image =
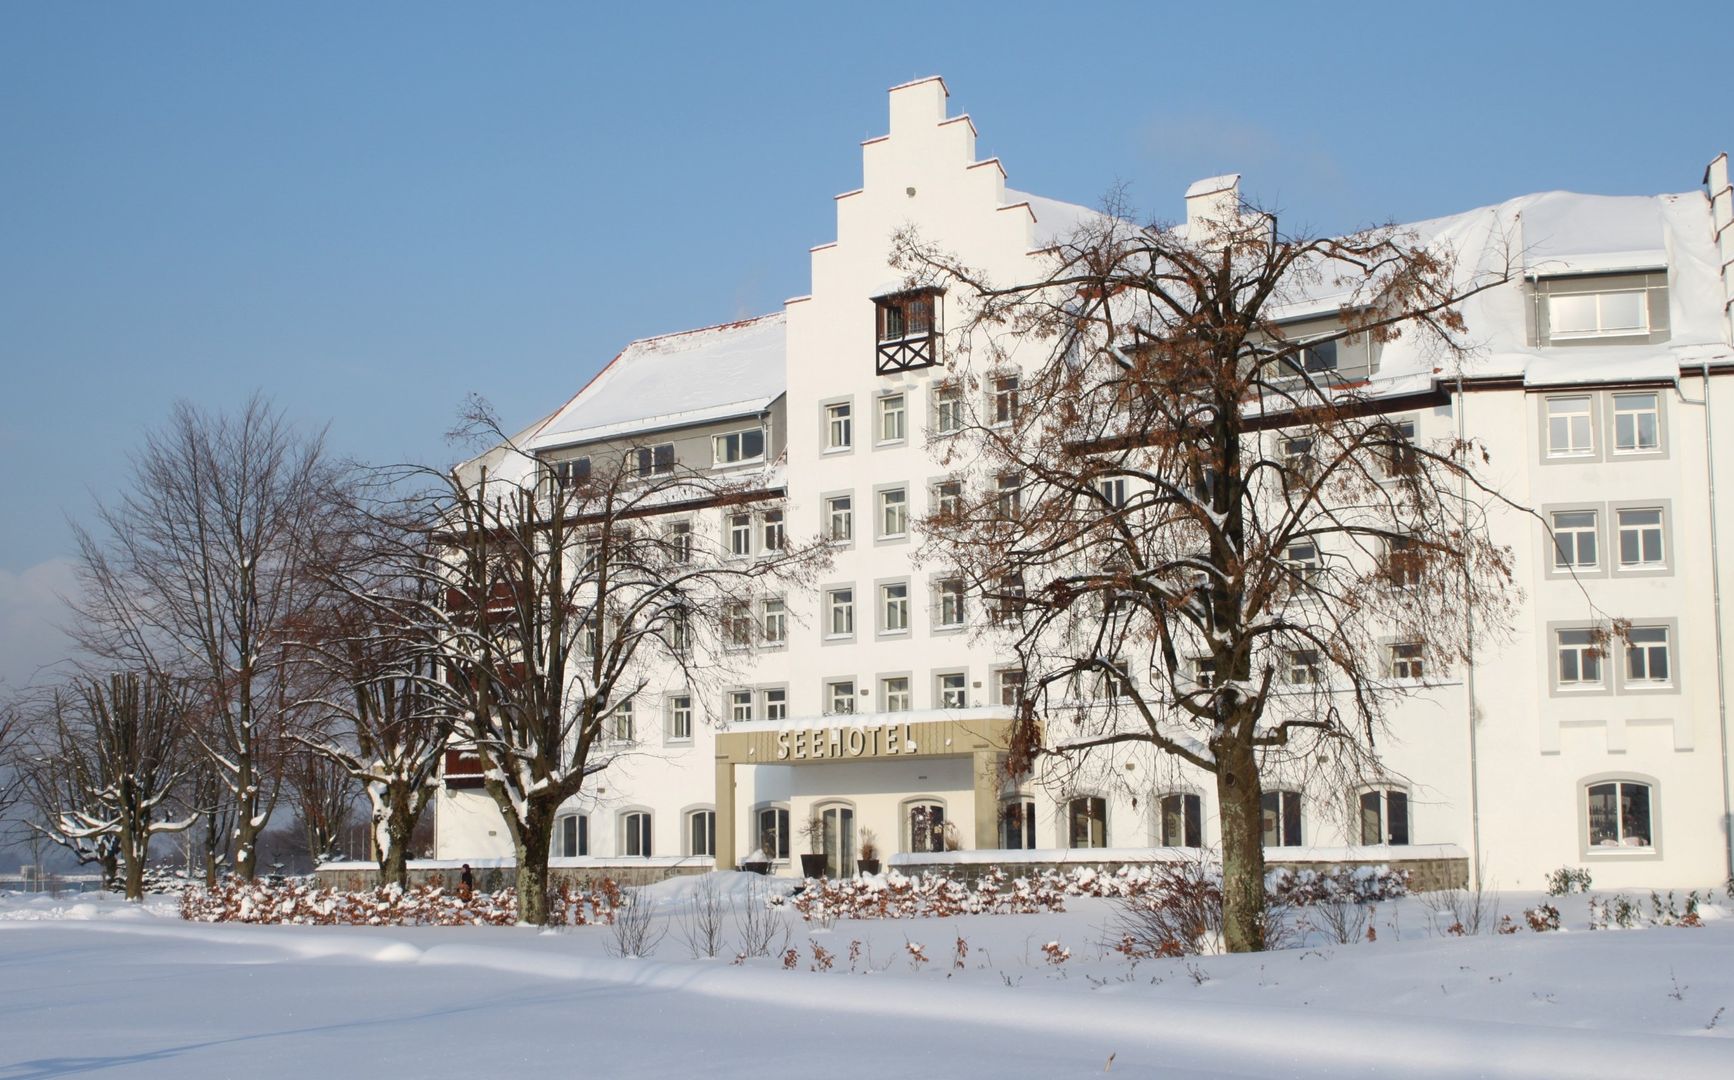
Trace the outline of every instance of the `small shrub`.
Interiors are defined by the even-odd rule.
[[[1560,929],[1561,919],[1559,910],[1551,904],[1544,903],[1536,907],[1525,910],[1524,915],[1527,922],[1531,929],[1538,932],[1556,931]]]
[[[1551,896],[1564,896],[1575,892],[1588,893],[1592,883],[1591,874],[1588,869],[1563,866],[1546,875],[1547,893]]]

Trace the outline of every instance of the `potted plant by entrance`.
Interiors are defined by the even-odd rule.
[[[821,878],[826,876],[826,868],[827,858],[823,851],[824,827],[822,819],[814,814],[802,827],[801,832],[806,841],[807,851],[801,857],[803,876],[809,878]]]
[[[860,845],[857,866],[859,874],[878,874],[881,869],[881,862],[875,834],[871,829],[863,828],[860,833]]]

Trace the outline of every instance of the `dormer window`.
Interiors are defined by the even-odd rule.
[[[932,366],[938,362],[937,333],[940,290],[935,289],[920,289],[875,298],[877,351],[876,370],[878,374],[889,374]]]
[[[675,462],[674,443],[665,443],[647,447],[636,448],[636,472],[640,478],[673,474]]]
[[[551,480],[555,488],[561,490],[580,486],[589,480],[591,473],[591,460],[587,457],[561,460],[551,463],[550,472]]]
[[[761,460],[764,455],[764,431],[761,426],[713,437],[714,457],[715,464],[720,466]]]
[[[1589,293],[1553,294],[1548,297],[1549,334],[1554,338],[1618,336],[1647,334],[1648,328],[1646,293],[1641,290]]]

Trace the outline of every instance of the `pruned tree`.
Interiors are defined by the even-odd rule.
[[[141,900],[151,841],[155,835],[182,831],[193,824],[194,817],[167,817],[176,788],[194,767],[186,688],[160,673],[126,672],[103,677],[85,676],[52,694],[33,772],[39,787],[37,802],[42,816],[36,827],[85,861],[97,861],[112,884],[118,859],[128,900]]]
[[[547,917],[548,860],[556,811],[594,775],[631,747],[627,731],[604,731],[611,720],[619,725],[657,667],[680,672],[690,685],[702,685],[728,665],[718,639],[755,631],[733,616],[770,590],[798,587],[829,557],[822,543],[786,543],[778,524],[776,543],[753,558],[731,556],[720,538],[700,532],[668,532],[657,516],[679,510],[752,505],[768,497],[762,478],[730,478],[685,468],[645,447],[624,444],[590,455],[590,471],[557,478],[480,410],[470,420],[498,446],[473,466],[445,477],[422,514],[438,526],[432,543],[414,554],[411,566],[440,585],[440,664],[463,702],[457,736],[482,759],[486,790],[499,808],[514,846],[520,921],[541,924]]]
[[[341,472],[326,459],[322,437],[301,435],[267,402],[255,396],[237,415],[213,415],[179,402],[166,426],[150,434],[134,460],[130,488],[115,502],[97,509],[100,534],[79,529],[81,596],[75,606],[74,637],[94,655],[133,668],[170,672],[194,686],[199,742],[235,809],[233,836],[236,871],[250,879],[256,870],[255,839],[271,817],[281,783],[278,766],[293,703],[306,695],[295,683],[303,673],[290,646],[298,624],[312,604],[316,582],[306,569],[314,538],[341,482]]]
[[[1470,653],[1470,627],[1496,634],[1514,605],[1510,552],[1489,538],[1488,512],[1503,501],[1480,477],[1483,448],[1460,433],[1420,440],[1365,379],[1340,376],[1328,358],[1339,349],[1374,361],[1396,340],[1428,357],[1426,391],[1465,351],[1459,301],[1506,278],[1504,265],[1460,272],[1450,252],[1392,226],[1331,239],[1282,233],[1274,216],[1234,203],[1190,228],[1135,224],[1117,203],[1058,246],[1029,281],[998,283],[908,231],[895,240],[896,259],[916,284],[948,289],[948,306],[969,311],[958,331],[957,376],[982,392],[960,395],[962,433],[935,446],[969,480],[927,523],[929,555],[956,565],[986,597],[1024,666],[1011,765],[1062,779],[1145,747],[1214,777],[1221,827],[1227,949],[1263,948],[1263,795],[1267,776],[1343,786],[1376,766],[1390,704]],[[1328,317],[1298,334],[1288,316],[1308,306]]]

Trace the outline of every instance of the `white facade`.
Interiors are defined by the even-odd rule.
[[[713,435],[748,424],[768,431],[762,472],[766,497],[749,510],[754,531],[777,509],[791,537],[829,536],[847,498],[851,526],[815,590],[786,597],[786,643],[756,646],[703,691],[658,678],[634,704],[634,740],[570,810],[583,819],[582,863],[692,857],[737,862],[764,845],[766,824],[784,833],[769,855],[794,859],[804,844],[786,830],[819,814],[834,830],[871,828],[887,858],[931,845],[909,825],[942,816],[963,848],[1104,846],[1145,851],[1163,842],[1162,795],[1197,795],[1196,836],[1170,835],[1174,843],[1216,840],[1211,779],[1146,755],[1096,789],[1059,791],[1038,782],[1002,791],[992,738],[1006,715],[997,679],[1010,655],[983,632],[979,601],[943,594],[941,568],[914,562],[919,519],[951,467],[933,433],[948,365],[879,374],[873,299],[898,291],[904,275],[887,263],[893,233],[907,225],[1001,281],[1031,278],[1041,248],[1091,211],[1009,190],[998,160],[977,161],[970,118],[948,116],[945,84],[930,78],[891,90],[889,135],[863,143],[863,187],[837,197],[837,240],[812,249],[812,291],[770,317],[636,343],[529,437],[549,461],[577,455],[598,441],[671,442],[687,466],[709,465]],[[1408,846],[1418,853],[1459,852],[1503,888],[1539,888],[1543,873],[1563,865],[1590,866],[1599,885],[1700,884],[1729,874],[1726,689],[1720,656],[1730,614],[1722,610],[1734,471],[1734,434],[1713,435],[1734,411],[1728,299],[1709,198],[1696,192],[1649,199],[1541,194],[1415,226],[1475,266],[1517,247],[1524,273],[1463,305],[1477,350],[1458,378],[1401,340],[1377,353],[1371,390],[1414,419],[1420,441],[1470,433],[1490,449],[1489,481],[1537,517],[1512,511],[1496,517],[1497,538],[1514,549],[1525,599],[1510,629],[1489,628],[1472,668],[1429,676],[1435,687],[1398,704],[1383,749],[1394,789],[1407,797]],[[1399,845],[1364,852],[1349,809],[1360,793],[1306,791],[1300,801],[1300,836],[1284,835],[1269,857],[1402,856]],[[484,792],[448,789],[437,803],[440,858],[508,857],[508,838]],[[1642,657],[1605,656],[1594,680],[1568,656],[1573,632],[1612,619],[1630,619]],[[1202,181],[1186,194],[1188,220],[1235,206],[1237,176]],[[1066,801],[1100,797],[1106,821],[1073,823]],[[694,527],[727,542],[724,509],[693,513]],[[1591,844],[1590,806],[1609,807],[1607,784],[1628,812],[1598,816]],[[1008,835],[1002,799],[1030,799],[1034,811],[1020,812]],[[1336,310],[1327,296],[1291,313],[1297,321]],[[1571,541],[1566,573],[1543,520]],[[722,834],[711,848],[700,814],[720,812]],[[557,830],[556,855],[573,854],[575,825]],[[1725,162],[1710,184],[1727,202]],[[691,695],[690,731],[674,710]],[[966,388],[990,407],[991,383]]]

